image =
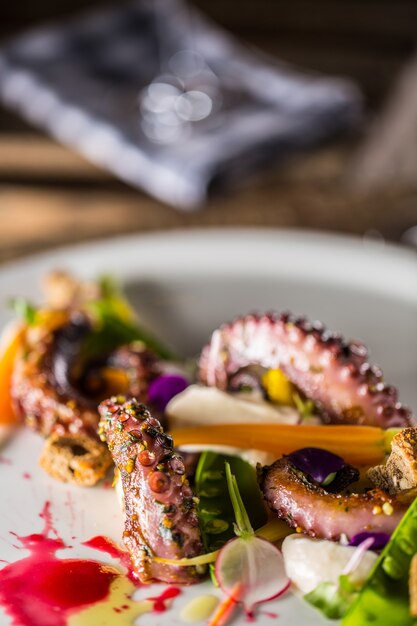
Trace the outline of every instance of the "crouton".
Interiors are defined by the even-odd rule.
[[[417,487],[417,427],[411,427],[402,430],[394,436],[391,445],[391,452],[385,465],[376,466],[368,470],[367,475],[370,481],[377,487],[387,490],[390,494],[394,494]]]
[[[64,482],[74,483],[83,486],[92,486],[105,476],[108,469],[112,464],[112,458],[106,446],[87,434],[67,434],[63,435],[53,434],[46,441],[39,462],[42,468],[54,478]]]

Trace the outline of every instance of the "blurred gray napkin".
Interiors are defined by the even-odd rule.
[[[191,210],[203,204],[209,192],[243,179],[252,172],[294,152],[307,148],[355,125],[360,117],[361,97],[356,87],[349,81],[307,74],[246,48],[231,36],[179,0],[138,0],[114,9],[107,9],[31,31],[7,42],[0,49],[0,99],[9,107],[62,142],[125,181],[180,209]]]

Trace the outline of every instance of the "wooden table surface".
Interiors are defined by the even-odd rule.
[[[272,170],[256,181],[251,181],[222,197],[214,198],[200,211],[189,213],[179,212],[119,182],[53,141],[34,134],[0,135],[0,260],[6,260],[53,246],[125,233],[196,227],[242,226],[253,227],[293,227],[319,229],[373,236],[376,231],[391,240],[398,240],[404,230],[417,223],[417,188],[391,188],[383,193],[361,194],[351,192],[348,175],[351,161],[356,149],[355,142],[327,146],[309,155],[294,158],[293,162]]]

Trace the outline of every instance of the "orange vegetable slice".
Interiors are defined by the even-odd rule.
[[[0,347],[0,425],[11,425],[16,423],[18,419],[14,410],[11,395],[11,381],[15,360],[23,344],[24,335],[26,328],[20,324],[6,330],[2,344]]]
[[[174,429],[171,433],[176,446],[191,445],[222,445],[245,449],[255,449],[275,453],[278,457],[304,447],[314,447],[323,448],[341,456],[348,462],[354,465],[372,465],[382,462],[390,444],[392,433],[376,427],[366,426],[330,425],[295,425],[273,424],[230,424]]]

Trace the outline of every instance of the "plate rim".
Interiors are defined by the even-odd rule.
[[[403,243],[354,234],[322,229],[287,227],[243,226],[211,226],[207,227],[194,227],[166,228],[150,231],[116,234],[74,242],[53,245],[45,250],[39,250],[10,259],[3,260],[0,264],[0,275],[7,269],[20,266],[28,261],[41,261],[50,256],[57,256],[72,251],[84,252],[90,248],[102,248],[114,242],[117,246],[126,242],[132,243],[136,240],[147,242],[155,239],[167,242],[179,238],[190,238],[195,237],[202,238],[228,235],[235,236],[250,236],[254,238],[277,236],[284,236],[294,239],[307,239],[312,243],[324,240],[329,243],[340,243],[353,246],[368,244],[375,250],[385,249],[389,254],[395,253],[414,258],[417,264],[417,253],[414,247]]]
[[[417,282],[417,254],[414,249],[400,244],[333,232],[290,228],[215,227],[211,228],[186,228],[119,235],[58,246],[4,262],[0,267],[0,286],[13,276],[26,272],[34,278],[54,266],[63,266],[83,276],[97,276],[97,271],[88,272],[87,261],[96,257],[99,261],[89,265],[100,265],[103,271],[112,272],[112,263],[116,264],[114,274],[126,279],[137,276],[155,276],[163,269],[166,275],[198,276],[198,274],[259,276],[261,269],[264,277],[284,276],[294,280],[301,277],[317,281],[386,293],[417,304],[417,291],[411,287]],[[268,259],[242,253],[254,248],[268,252]],[[140,260],[146,259],[146,268],[134,266],[135,256]],[[173,252],[177,255],[174,262],[166,264],[166,255]],[[186,254],[193,250],[197,255],[191,264]],[[127,250],[132,255],[132,267],[128,268]],[[164,251],[165,255],[153,255],[154,250]],[[225,260],[227,248],[231,254]]]

